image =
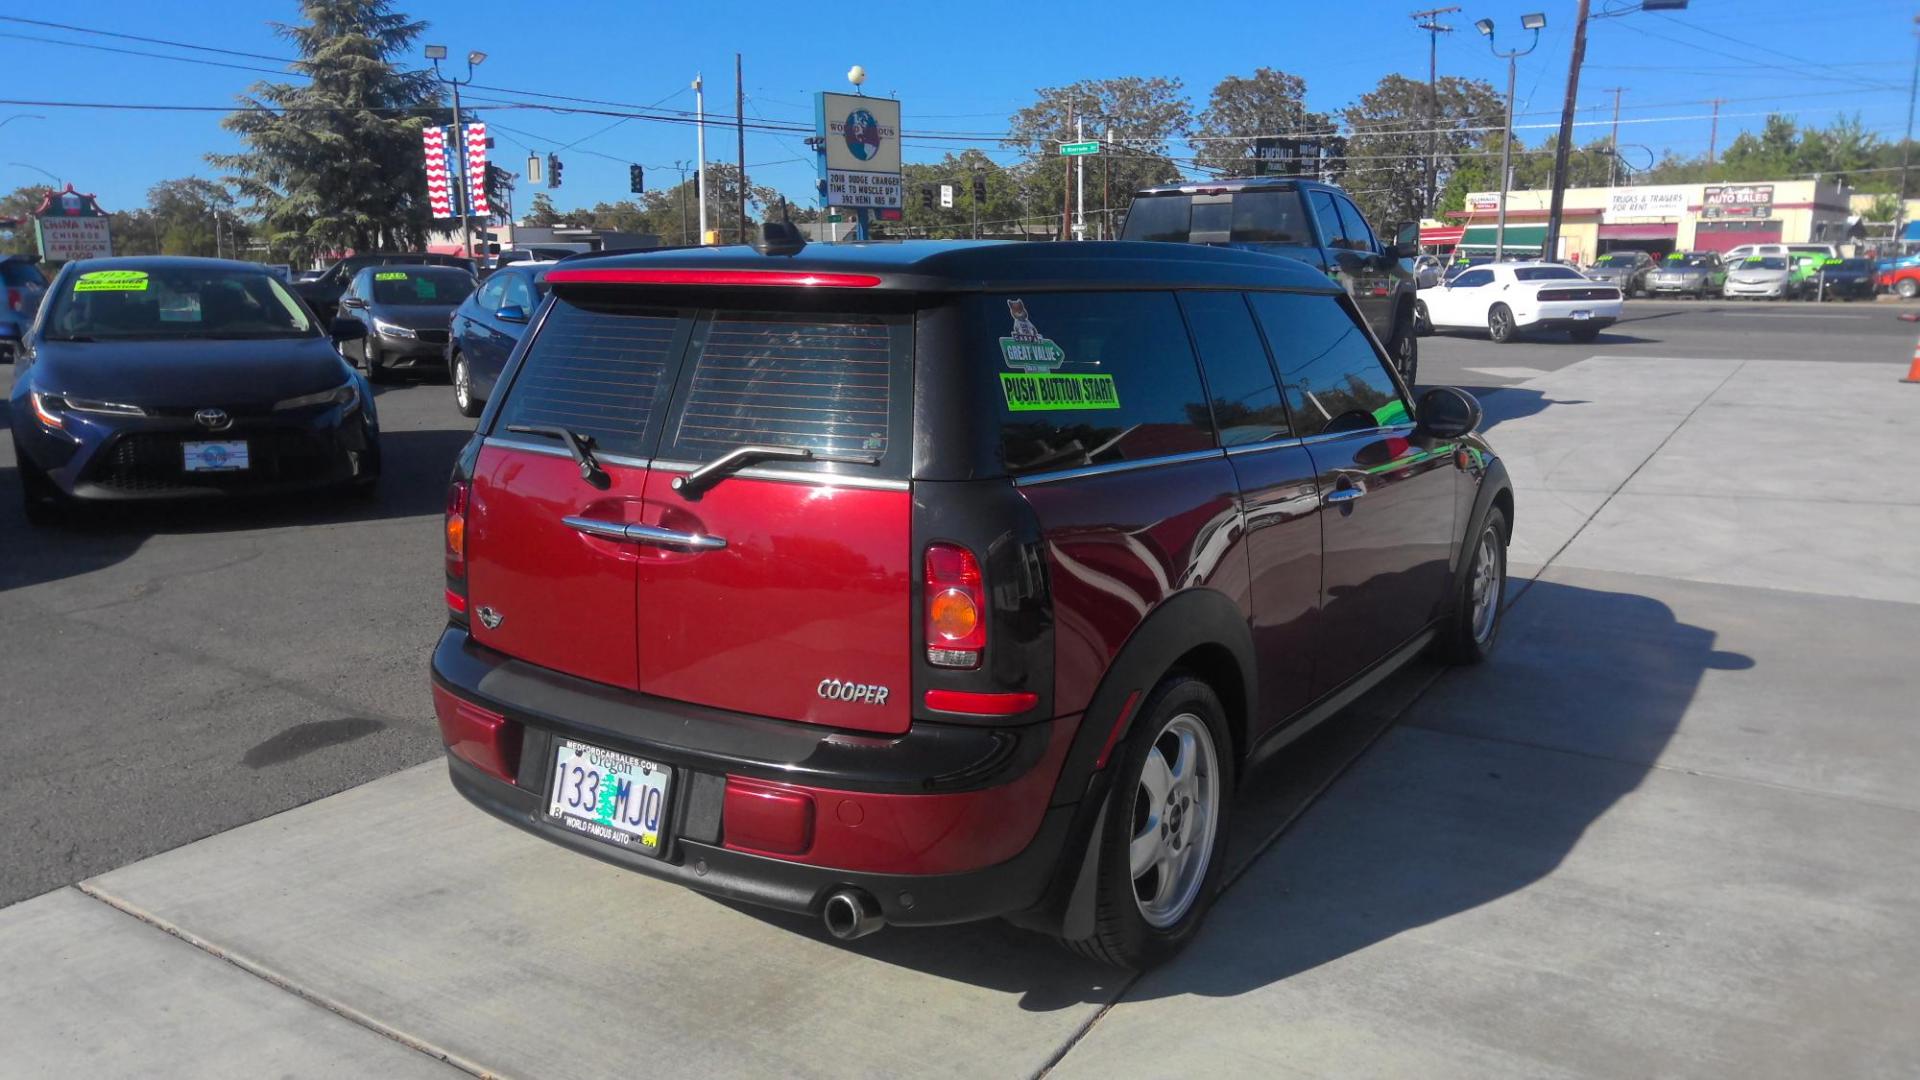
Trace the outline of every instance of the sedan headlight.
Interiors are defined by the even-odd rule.
[[[359,403],[359,394],[355,384],[350,382],[337,388],[278,401],[273,407],[275,411],[282,411],[322,405],[337,405],[349,411]]]
[[[149,416],[146,409],[134,405],[97,400],[92,400],[34,391],[29,393],[32,407],[37,417],[49,427],[58,428],[65,427],[61,415],[68,412],[121,416]]]
[[[411,339],[417,336],[414,329],[401,326],[376,318],[374,324],[376,332],[386,336]]]

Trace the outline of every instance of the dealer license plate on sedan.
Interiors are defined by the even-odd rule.
[[[250,467],[248,444],[245,440],[227,441],[190,441],[183,443],[183,469],[188,472],[212,472],[245,470]]]
[[[672,771],[669,767],[617,752],[564,739],[557,741],[550,790],[548,815],[563,825],[610,843],[656,857],[662,853],[666,810]]]

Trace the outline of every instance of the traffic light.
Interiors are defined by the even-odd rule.
[[[562,174],[563,164],[556,154],[550,153],[547,158],[548,185],[549,189],[557,189],[562,186]]]
[[[930,210],[934,207],[934,189],[932,185],[923,185],[921,189],[921,202],[923,209]]]
[[[695,171],[692,178],[693,190],[693,197],[698,198],[701,193],[702,179],[703,171]]]
[[[644,167],[638,164],[630,164],[629,169],[629,189],[631,193],[638,194],[644,193],[645,189],[644,176]]]
[[[976,205],[984,202],[986,198],[986,179],[984,173],[976,171],[972,178],[972,197]]]

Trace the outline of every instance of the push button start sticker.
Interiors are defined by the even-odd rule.
[[[1120,404],[1113,376],[1105,374],[1059,374],[1057,370],[1068,361],[1063,347],[1043,336],[1031,320],[1022,300],[1012,299],[1006,301],[1013,321],[1012,335],[998,339],[1004,362],[1018,373],[1002,372],[999,376],[1009,412],[1118,409]]]

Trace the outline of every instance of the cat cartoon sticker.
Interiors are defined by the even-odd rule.
[[[1009,368],[1030,373],[1045,373],[1055,371],[1066,362],[1064,349],[1042,335],[1030,318],[1023,300],[1011,298],[1006,302],[1013,322],[1012,335],[998,339],[1004,361]]]

